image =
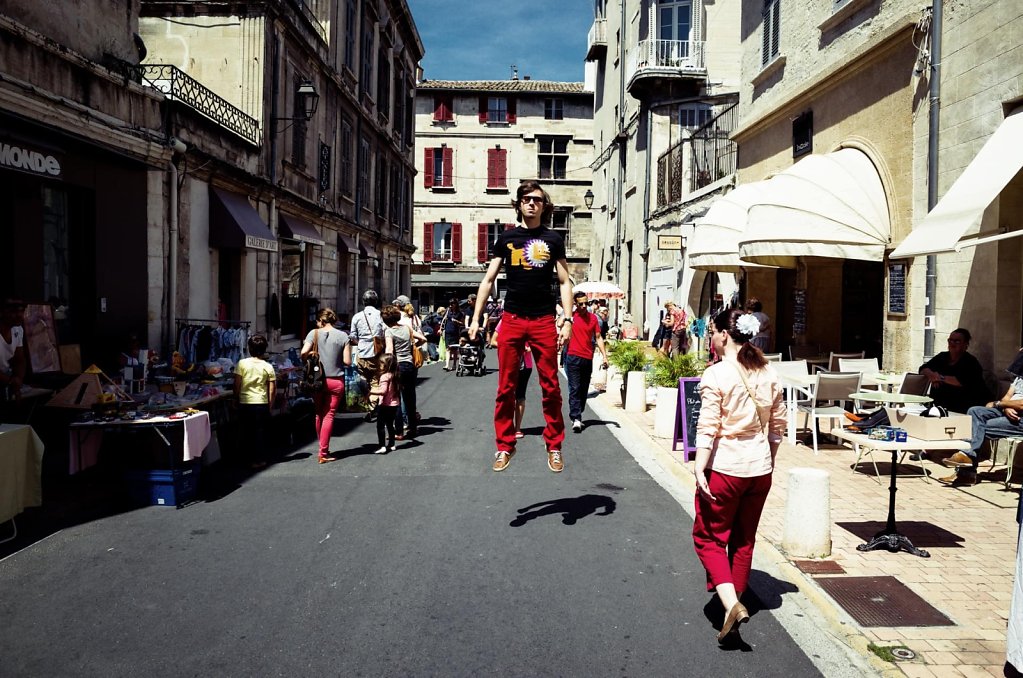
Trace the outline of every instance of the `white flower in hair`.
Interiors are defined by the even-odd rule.
[[[752,337],[759,333],[760,329],[760,321],[752,314],[747,313],[739,317],[736,322],[737,329],[743,334]]]

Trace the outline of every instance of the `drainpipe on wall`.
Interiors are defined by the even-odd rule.
[[[168,348],[167,354],[173,351],[175,340],[177,288],[178,232],[179,228],[178,197],[178,172],[173,155],[168,165],[168,175],[170,180],[169,233],[168,262],[168,295],[166,344]]]
[[[646,296],[649,270],[650,234],[650,209],[652,150],[651,138],[652,134],[652,108],[641,104],[641,116],[645,112],[646,117],[645,134],[646,153],[644,191],[643,218],[643,249],[640,256],[644,261],[642,279],[643,301],[642,305],[644,325],[646,325],[645,313],[648,305]]]
[[[621,265],[622,227],[624,204],[624,189],[626,157],[628,138],[624,123],[625,115],[625,67],[619,70],[620,83],[618,117],[616,121],[618,148],[618,166],[615,203],[616,207],[615,224],[614,263],[614,273],[615,283],[621,287],[620,269]],[[626,38],[626,0],[620,0],[620,16],[619,63],[623,65],[627,65],[625,48]],[[621,324],[620,312],[621,305],[616,303],[616,324]],[[626,298],[626,307],[631,307],[631,299]],[[632,290],[627,290],[628,295]]]
[[[940,103],[940,76],[942,21],[942,0],[932,0],[931,50],[930,59],[928,154],[928,212],[937,204]],[[934,355],[935,341],[936,291],[936,255],[931,254],[926,257],[926,291],[924,345],[924,361],[928,360]]]

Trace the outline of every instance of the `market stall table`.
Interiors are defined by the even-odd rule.
[[[151,430],[168,449],[168,460],[173,467],[178,460],[185,462],[201,457],[212,436],[209,412],[199,411],[186,414],[178,413],[146,418],[124,419],[114,418],[75,422],[70,425],[70,439],[69,473],[74,474],[95,464],[104,433],[119,433]],[[180,454],[175,454],[174,446],[163,431],[179,427],[182,429]]]
[[[853,444],[854,450],[858,452],[860,446],[882,451],[890,451],[892,456],[890,476],[888,515],[885,528],[876,534],[867,542],[856,547],[859,552],[884,548],[894,553],[903,550],[914,555],[926,558],[931,557],[927,551],[916,548],[908,538],[897,531],[895,516],[895,506],[898,454],[907,452],[933,450],[945,450],[962,451],[970,448],[970,441],[954,440],[928,441],[910,437],[904,442],[871,439],[868,435],[835,428],[831,433],[835,437]]]
[[[12,423],[30,424],[33,413],[41,402],[53,394],[53,390],[51,389],[22,385],[17,398],[8,397],[0,403],[0,421],[8,421]]]
[[[32,428],[26,425],[2,424],[0,428],[0,524],[11,520],[14,531],[11,536],[0,541],[2,543],[14,539],[17,534],[17,527],[13,519],[27,507],[42,505],[41,475],[44,446]]]

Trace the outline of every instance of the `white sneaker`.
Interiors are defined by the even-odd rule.
[[[389,449],[387,447],[383,446],[376,450],[375,450],[374,454],[376,454],[380,455],[388,453]]]
[[[572,428],[575,433],[579,433],[583,430],[584,426],[581,420],[574,420],[572,424]]]

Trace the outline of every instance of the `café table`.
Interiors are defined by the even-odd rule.
[[[12,540],[17,536],[16,516],[27,507],[41,505],[42,501],[41,474],[44,445],[31,427],[26,425],[2,424],[0,428],[0,523],[11,521],[14,533],[9,537],[2,539],[0,543]]]
[[[919,557],[930,558],[929,552],[915,547],[909,538],[897,532],[895,506],[898,454],[915,451],[938,450],[960,451],[970,449],[970,441],[952,440],[929,441],[910,437],[904,442],[871,439],[867,434],[853,432],[843,429],[835,429],[830,433],[836,438],[852,443],[855,451],[859,452],[859,446],[881,451],[888,451],[892,454],[890,477],[888,514],[885,528],[876,534],[867,542],[856,547],[858,551],[864,552],[883,548],[893,553],[902,550]]]
[[[901,373],[882,372],[864,373],[862,378],[861,385],[870,386],[877,386],[888,392],[895,392],[902,384],[905,375]]]
[[[858,391],[850,394],[849,399],[854,401],[857,405],[861,401],[890,405],[928,404],[934,400],[929,396],[909,394],[890,393],[886,391],[877,390],[879,391]]]
[[[789,443],[796,444],[797,438],[796,416],[798,409],[798,394],[802,393],[808,396],[812,393],[812,388],[816,382],[816,375],[807,375],[787,373],[779,373],[779,379],[784,389],[785,393],[787,416],[787,437]]]

